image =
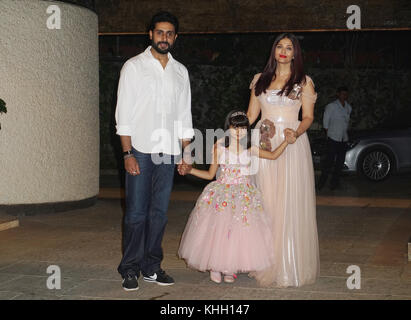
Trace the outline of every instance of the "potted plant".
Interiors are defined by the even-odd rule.
[[[0,114],[5,113],[7,113],[7,110],[5,101],[0,98]],[[0,125],[0,131],[1,129],[1,123]]]

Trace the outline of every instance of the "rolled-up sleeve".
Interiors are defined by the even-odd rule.
[[[178,132],[178,139],[192,139],[194,136],[194,132],[192,124],[191,101],[191,93],[190,82],[188,72],[186,72],[185,77],[184,86],[179,99],[178,106],[179,112],[177,117],[180,124]]]
[[[121,70],[118,88],[117,98],[117,102],[115,114],[117,135],[126,136],[131,136],[133,131],[132,128],[131,118],[136,101],[136,72],[135,68],[132,63],[126,62]]]

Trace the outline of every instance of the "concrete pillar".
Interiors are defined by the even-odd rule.
[[[98,22],[97,15],[91,10],[78,6],[56,1],[24,0],[0,0],[0,96],[7,104],[8,113],[1,115],[0,146],[0,208],[21,207],[28,208],[32,205],[56,206],[58,204],[92,203],[99,191],[99,119]],[[59,15],[61,19],[60,29],[51,29],[58,26]]]

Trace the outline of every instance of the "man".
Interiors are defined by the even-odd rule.
[[[327,135],[327,151],[322,168],[322,173],[318,185],[318,189],[321,190],[327,181],[328,175],[334,164],[334,169],[331,181],[330,188],[333,190],[339,187],[339,180],[345,159],[346,147],[346,143],[348,140],[348,136],[347,132],[352,108],[347,102],[348,96],[348,88],[344,86],[337,89],[337,99],[326,106],[323,119],[323,126]]]
[[[152,17],[149,33],[151,44],[144,52],[126,61],[122,69],[119,82],[116,112],[117,133],[120,137],[123,151],[126,174],[125,182],[126,204],[123,233],[123,257],[117,271],[122,275],[124,291],[138,290],[138,279],[141,271],[144,280],[162,285],[172,285],[175,281],[160,268],[163,255],[161,244],[167,220],[166,216],[173,180],[176,157],[180,156],[181,146],[187,146],[194,134],[192,126],[190,82],[187,69],[173,58],[169,52],[173,47],[177,37],[178,19],[168,12],[160,12]]]

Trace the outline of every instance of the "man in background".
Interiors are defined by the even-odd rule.
[[[337,99],[326,106],[323,119],[323,126],[326,132],[327,138],[327,149],[325,158],[322,167],[322,172],[317,186],[318,190],[322,189],[326,183],[329,174],[334,168],[329,189],[334,190],[340,187],[340,176],[345,160],[346,146],[348,139],[347,129],[348,129],[352,107],[347,101],[348,97],[348,91],[347,87],[343,86],[337,89]]]

